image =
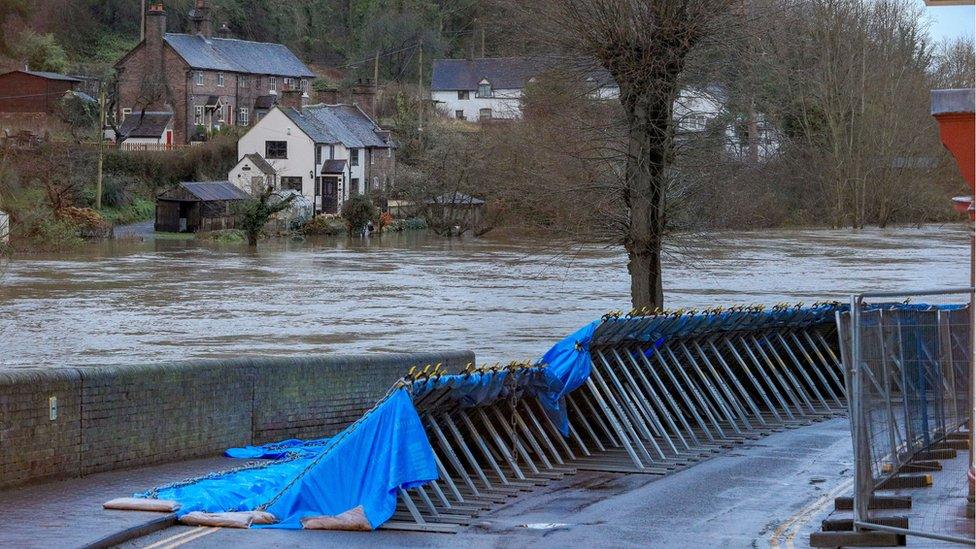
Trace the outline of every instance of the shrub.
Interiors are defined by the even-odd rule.
[[[206,238],[212,241],[222,244],[237,244],[245,242],[247,240],[247,236],[244,231],[236,229],[228,229],[224,230],[219,230],[206,233]]]
[[[337,235],[345,233],[348,229],[346,224],[341,218],[327,214],[322,214],[314,217],[303,225],[301,229],[301,233],[307,235]]]
[[[390,225],[388,230],[395,232],[423,230],[427,229],[428,225],[425,219],[420,217],[414,217],[416,218],[400,219],[394,220]]]
[[[369,197],[362,195],[355,195],[343,203],[342,210],[342,216],[346,221],[350,235],[361,233],[364,228],[376,217],[376,209]]]

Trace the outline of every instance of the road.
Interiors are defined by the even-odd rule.
[[[238,530],[174,527],[130,543],[126,547],[151,547],[155,549],[184,547],[338,547],[433,546],[474,548],[523,546],[546,547],[806,547],[809,533],[832,507],[832,497],[849,491],[852,457],[848,421],[842,418],[774,434],[667,477],[582,472],[574,477],[525,496],[483,518],[481,522],[456,535],[380,531],[368,533],[262,530]]]

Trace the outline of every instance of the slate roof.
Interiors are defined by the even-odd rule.
[[[530,79],[552,68],[567,67],[580,74],[582,78],[601,87],[616,86],[615,81],[605,69],[584,60],[573,62],[569,60],[546,57],[507,57],[503,58],[460,59],[439,59],[434,61],[431,84],[431,91],[447,91],[460,90],[477,91],[480,80],[487,79],[494,90],[505,89],[523,89]]]
[[[314,78],[317,76],[285,46],[281,44],[256,42],[222,38],[208,38],[198,35],[167,33],[163,38],[193,69],[225,71],[230,72],[308,78]]]
[[[331,159],[324,161],[321,171],[322,174],[330,174],[343,173],[345,170],[345,166],[347,161],[343,159]]]
[[[169,112],[133,112],[127,116],[119,128],[119,132],[124,139],[129,138],[159,138],[167,128],[172,120],[173,114]]]
[[[291,107],[282,109],[282,112],[316,143],[331,144],[339,143],[349,148],[390,148],[394,146],[391,140],[384,139],[378,132],[383,132],[364,112],[354,105],[332,105],[319,104],[304,107],[300,110]]]
[[[244,156],[246,158],[250,160],[260,171],[266,175],[271,176],[275,175],[277,173],[273,166],[263,157],[256,153],[252,153]]]
[[[203,201],[236,200],[240,200],[251,199],[250,195],[241,189],[227,181],[212,181],[210,182],[181,182],[180,186],[194,196]]]
[[[78,78],[62,74],[44,71],[39,71],[23,70],[14,72],[21,72],[46,79],[81,83],[83,81]]]

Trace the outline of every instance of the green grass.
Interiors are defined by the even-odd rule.
[[[100,212],[105,219],[113,225],[124,225],[152,219],[155,213],[155,202],[144,198],[135,198],[130,205],[119,207],[111,207],[103,208]]]
[[[197,236],[193,233],[185,233],[163,232],[155,232],[153,237],[157,240],[162,240],[185,241],[194,240]]]

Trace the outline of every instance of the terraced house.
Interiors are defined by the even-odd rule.
[[[144,40],[116,63],[118,82],[117,119],[121,128],[141,127],[140,123],[123,124],[125,118],[151,113],[158,118],[161,113],[170,115],[172,131],[161,138],[165,144],[177,144],[203,140],[215,130],[225,126],[251,126],[274,106],[284,91],[298,91],[304,99],[315,74],[285,46],[280,44],[254,42],[214,36],[208,0],[197,0],[189,16],[193,27],[191,34],[167,33],[166,12],[161,3],[151,4],[146,12]],[[119,135],[120,142],[129,136]]]

